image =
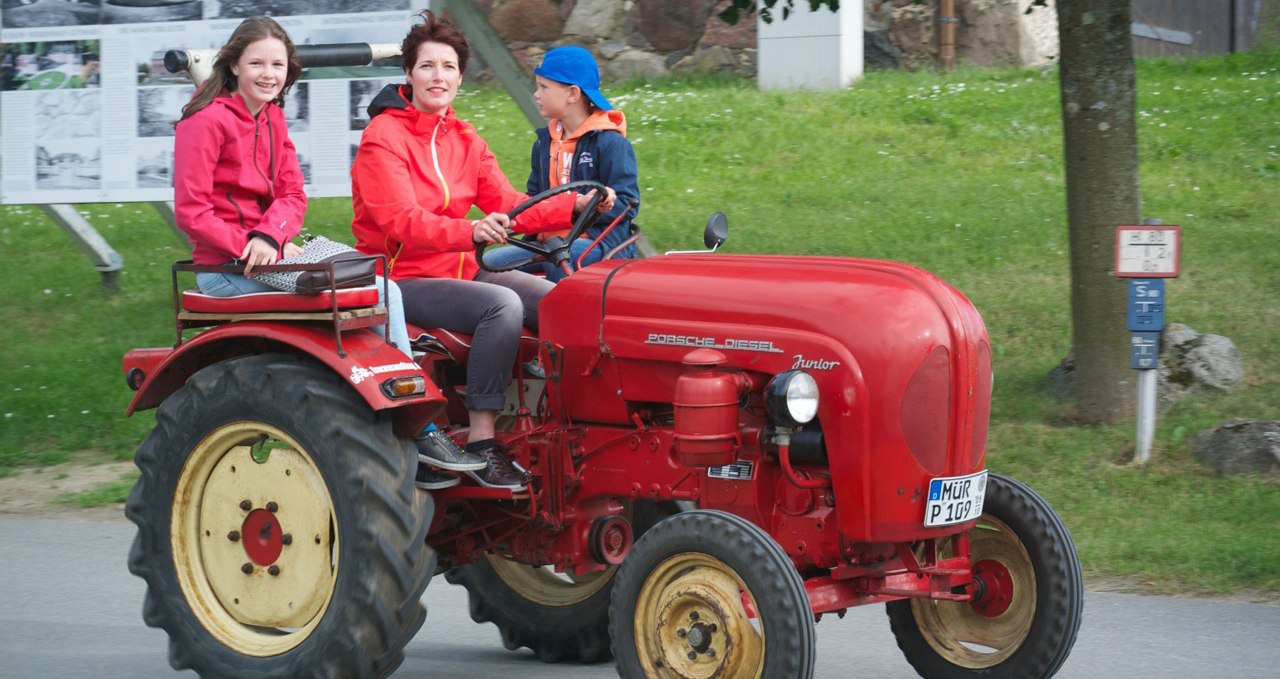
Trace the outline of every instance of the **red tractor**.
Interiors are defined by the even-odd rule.
[[[466,437],[466,410],[460,398],[470,338],[446,330],[411,327],[418,358],[412,362],[368,328],[385,317],[371,289],[334,290],[312,297],[284,293],[213,299],[174,288],[179,340],[174,347],[131,350],[123,366],[136,395],[128,411],[158,407],[156,427],[136,453],[141,475],[126,508],[138,528],[129,568],[148,582],[144,620],[171,635],[170,663],[210,676],[387,676],[426,617],[419,598],[435,573],[468,589],[473,619],[495,623],[507,648],[530,647],[543,661],[615,662],[622,677],[811,677],[815,667],[815,621],[853,606],[884,603],[897,644],[922,677],[1050,677],[1062,666],[1075,640],[1082,613],[1081,568],[1069,531],[1046,502],[1022,483],[986,471],[985,452],[992,384],[991,349],[981,315],[960,292],[925,271],[903,264],[865,259],[676,253],[640,260],[605,260],[563,280],[540,305],[541,336],[525,338],[513,372],[501,441],[530,475],[526,493],[463,484],[432,493],[414,487],[418,457],[410,438],[430,421],[459,441]],[[726,224],[719,214],[708,225],[708,247],[724,241]],[[528,378],[520,366],[536,357],[546,375]],[[184,329],[209,326],[191,338]]]

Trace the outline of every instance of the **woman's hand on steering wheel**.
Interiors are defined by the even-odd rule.
[[[512,221],[506,213],[496,212],[487,215],[482,219],[473,222],[473,242],[478,244],[507,243],[507,231]]]

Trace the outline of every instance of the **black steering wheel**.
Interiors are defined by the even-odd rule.
[[[569,245],[582,235],[597,217],[596,207],[607,194],[607,187],[599,182],[588,180],[580,180],[560,185],[531,197],[507,213],[509,218],[513,219],[535,205],[567,191],[596,190],[595,194],[574,221],[568,234],[563,238],[555,236],[544,241],[510,238],[506,243],[527,251],[531,255],[526,259],[522,259],[500,267],[492,267],[484,262],[484,252],[491,243],[476,243],[476,256],[479,266],[484,270],[492,272],[508,271],[517,269],[535,261],[546,261],[562,268],[568,267]]]

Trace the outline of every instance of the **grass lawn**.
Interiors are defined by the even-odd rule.
[[[1071,406],[1045,393],[1040,381],[1070,349],[1067,237],[1058,88],[1053,70],[959,70],[949,73],[873,73],[848,91],[761,94],[746,80],[707,78],[613,85],[606,92],[626,114],[640,164],[643,209],[639,222],[658,249],[698,248],[705,217],[719,209],[731,218],[728,251],[859,256],[909,261],[933,271],[966,292],[983,312],[992,338],[997,379],[988,457],[990,468],[1032,484],[1060,511],[1077,540],[1088,578],[1118,578],[1160,591],[1280,593],[1280,486],[1275,478],[1218,478],[1197,467],[1187,452],[1192,436],[1234,417],[1280,419],[1280,252],[1274,236],[1280,221],[1280,75],[1275,54],[1245,54],[1195,61],[1141,62],[1137,76],[1143,214],[1184,228],[1183,275],[1168,283],[1167,320],[1232,338],[1245,360],[1244,389],[1185,401],[1160,419],[1153,462],[1141,468],[1116,464],[1134,438],[1134,426],[1068,427]],[[172,343],[167,265],[187,252],[146,204],[99,204],[80,207],[125,260],[119,293],[106,295],[98,275],[36,206],[0,207],[0,294],[7,302],[0,331],[0,471],[66,460],[73,451],[96,449],[103,459],[128,459],[154,420],[150,413],[121,417],[130,397],[118,365],[125,349]],[[521,114],[500,90],[467,84],[455,108],[481,130],[517,187],[523,187],[532,136]],[[307,228],[350,242],[350,200],[313,200]]]

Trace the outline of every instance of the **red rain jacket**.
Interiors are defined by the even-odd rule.
[[[474,205],[485,213],[509,211],[528,197],[516,191],[502,172],[493,154],[473,126],[457,118],[450,107],[442,115],[422,112],[412,106],[400,86],[388,85],[369,106],[370,122],[364,132],[351,170],[354,217],[352,228],[358,250],[370,254],[385,254],[392,264],[392,279],[443,277],[471,280],[478,270],[472,238],[474,229],[468,213]],[[575,194],[571,192],[554,197],[519,215],[513,230],[528,234],[570,225]]]
[[[240,96],[223,95],[215,98],[208,106],[178,124],[175,131],[174,177],[176,221],[193,243],[193,261],[197,264],[223,264],[239,258],[248,240],[255,235],[265,236],[280,248],[300,232],[307,205],[303,175],[280,108],[268,102],[255,119]]]

